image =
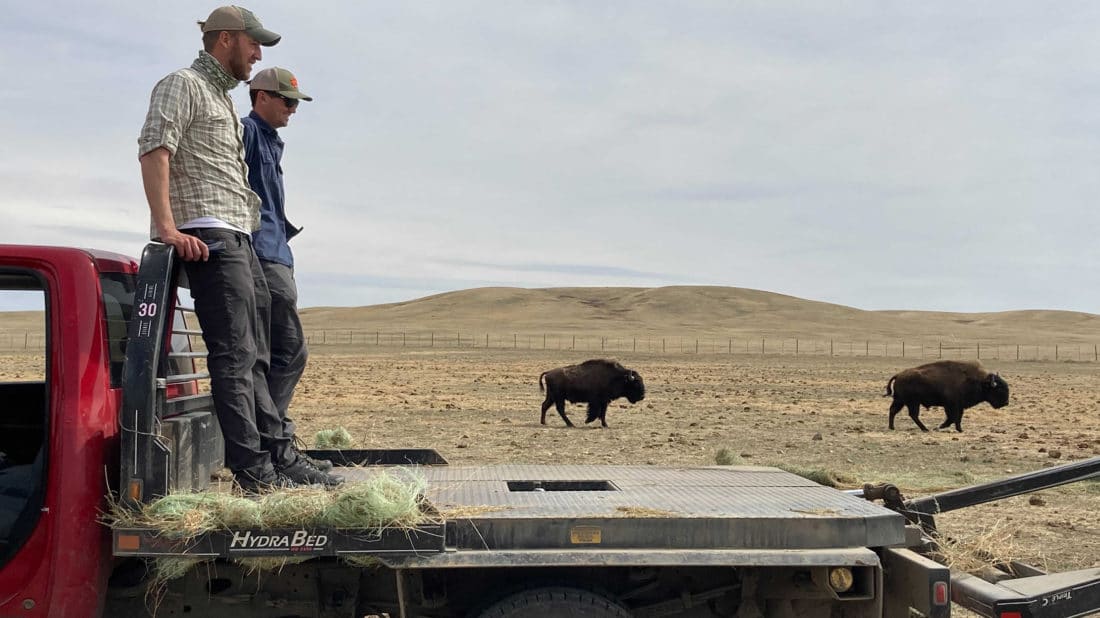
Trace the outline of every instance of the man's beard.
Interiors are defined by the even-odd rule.
[[[231,52],[229,64],[230,73],[239,81],[245,81],[249,78],[251,71],[251,66],[241,54],[241,48],[239,41],[235,41]]]

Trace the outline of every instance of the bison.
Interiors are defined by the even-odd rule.
[[[922,431],[929,431],[919,419],[920,407],[943,406],[947,417],[938,429],[944,429],[954,424],[956,431],[961,432],[961,422],[963,411],[980,403],[988,401],[995,410],[1005,406],[1009,403],[1009,385],[997,374],[988,372],[977,363],[945,360],[930,363],[905,370],[895,375],[887,382],[885,396],[894,396],[889,411],[889,429],[894,430],[894,417],[904,407],[908,407],[909,415]]]
[[[539,378],[540,392],[545,381],[546,398],[542,404],[541,415],[541,424],[546,425],[546,412],[553,404],[568,427],[575,427],[565,413],[565,402],[588,404],[586,423],[599,419],[603,428],[608,426],[605,419],[608,403],[623,396],[633,404],[645,398],[645,389],[642,377],[635,371],[626,368],[616,361],[604,359],[592,359],[580,364],[557,368],[542,373]]]

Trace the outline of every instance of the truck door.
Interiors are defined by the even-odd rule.
[[[45,491],[44,482],[49,390],[46,306],[44,284],[34,272],[0,268],[0,567],[7,563],[21,548],[34,530],[40,514]]]

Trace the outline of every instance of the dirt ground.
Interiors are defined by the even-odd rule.
[[[315,347],[291,409],[307,442],[317,430],[344,426],[361,447],[434,447],[454,465],[503,462],[680,465],[713,465],[718,450],[726,448],[750,466],[783,463],[822,468],[851,477],[854,487],[866,482],[894,482],[910,497],[1100,455],[1100,367],[1090,363],[985,363],[1010,383],[1011,405],[996,411],[984,403],[964,414],[963,430],[920,432],[904,412],[897,417],[895,432],[887,429],[888,398],[881,397],[888,377],[913,363],[897,359],[808,357],[620,355],[618,360],[641,373],[647,386],[647,399],[633,406],[620,399],[608,411],[608,429],[584,425],[584,406],[570,406],[567,413],[579,428],[569,430],[551,407],[545,426],[539,424],[539,374],[547,369],[584,360],[570,353],[497,350],[416,351]],[[944,515],[938,519],[941,529],[960,540],[988,545],[1005,559],[1022,559],[1055,571],[1100,566],[1100,480],[1041,492],[1035,500],[1025,496]],[[944,417],[940,408],[921,412],[925,424],[934,428]]]

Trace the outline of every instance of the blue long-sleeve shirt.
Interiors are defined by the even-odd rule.
[[[301,231],[287,220],[285,209],[285,196],[281,163],[284,145],[276,130],[253,111],[246,117],[242,118],[245,159],[248,166],[248,178],[251,188],[261,199],[261,228],[253,233],[253,245],[259,258],[293,267],[293,254],[287,242]]]

